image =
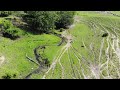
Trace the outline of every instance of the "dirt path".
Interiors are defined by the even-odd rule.
[[[61,67],[62,71],[62,78],[64,78],[64,68],[61,62],[61,59],[64,54],[68,49],[69,48],[70,48],[72,40],[72,36],[69,32],[65,30],[64,32],[63,30],[62,37],[66,38],[65,39],[66,43],[67,44],[63,46],[59,52],[59,55],[58,53],[57,57],[54,58],[53,62],[48,70],[44,75],[42,79],[45,79],[47,74],[52,70],[53,72],[55,68],[57,63],[59,63]]]
[[[5,60],[5,57],[4,56],[0,56],[0,67],[2,65]]]
[[[106,24],[104,25],[103,23],[99,22],[95,19],[96,20],[91,20],[87,22],[83,22],[88,25],[94,33],[94,36],[97,37],[99,36],[97,35],[101,35],[105,33],[108,33],[108,36],[104,37],[99,40],[101,40],[99,44],[100,44],[99,49],[97,49],[93,50],[93,46],[94,48],[96,38],[95,38],[91,41],[89,46],[86,45],[84,38],[83,37],[82,42],[86,51],[89,52],[92,57],[84,57],[81,52],[76,51],[72,45],[71,44],[73,37],[70,33],[70,32],[65,31],[62,33],[62,37],[64,37],[66,42],[66,45],[64,45],[54,59],[53,62],[47,72],[44,74],[43,79],[47,78],[47,75],[52,71],[53,74],[55,69],[56,69],[56,65],[58,65],[59,63],[62,72],[61,73],[62,79],[66,78],[67,77],[65,67],[62,62],[62,58],[65,53],[67,53],[68,57],[68,62],[70,63],[70,67],[69,71],[71,71],[70,76],[70,77],[75,79],[76,78],[91,78],[100,79],[101,77],[104,78],[116,78],[116,76],[120,78],[120,73],[119,69],[120,63],[120,37],[119,39],[120,34],[117,32],[120,31],[120,30],[117,24],[119,23],[113,23],[112,20],[110,24]],[[73,56],[78,60],[78,64],[80,67],[75,66],[72,61],[73,61],[70,55],[70,52],[73,52]],[[114,70],[116,70],[115,73],[111,73],[112,68]],[[90,61],[90,59],[97,60],[99,61],[93,62],[95,61]],[[89,71],[86,72],[86,69],[84,69],[84,67],[87,68]],[[103,74],[105,71],[106,75]],[[110,31],[108,27],[112,28],[110,29]],[[97,31],[98,29],[99,31],[99,32]],[[71,26],[72,27],[75,25]],[[70,51],[71,50],[73,51]],[[110,67],[111,66],[113,67]]]

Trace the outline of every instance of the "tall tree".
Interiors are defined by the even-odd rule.
[[[57,20],[55,24],[56,26],[56,28],[59,28],[57,29],[62,28],[68,28],[68,26],[72,24],[74,20],[75,11],[58,11],[57,13],[59,16],[58,22]]]
[[[58,16],[57,15],[55,11],[27,11],[28,17],[29,15],[28,19],[27,19],[31,27],[35,30],[39,31],[41,33],[47,33],[51,31],[51,30],[55,28],[55,24],[54,24]]]

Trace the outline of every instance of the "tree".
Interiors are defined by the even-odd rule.
[[[59,18],[55,23],[57,29],[62,28],[66,28],[64,29],[68,28],[68,26],[72,24],[74,20],[75,11],[58,11],[57,13],[59,17]]]
[[[49,33],[51,30],[55,28],[55,24],[54,24],[56,20],[58,17],[58,16],[55,11],[27,11],[28,16],[27,14],[27,20],[32,29],[39,31],[41,33]]]
[[[73,23],[74,19],[75,11],[25,11],[23,12],[28,13],[24,16],[27,21],[29,25],[32,29],[32,31],[39,31],[39,33],[47,33],[51,32],[52,29],[57,28],[55,29],[65,28],[65,29]]]

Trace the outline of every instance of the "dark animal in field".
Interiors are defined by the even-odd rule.
[[[85,46],[80,46],[83,47]]]
[[[107,37],[108,35],[108,33],[105,33],[101,36],[103,37]]]

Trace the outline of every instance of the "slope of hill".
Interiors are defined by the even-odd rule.
[[[119,66],[120,62],[120,53],[119,42],[120,28],[119,24],[120,22],[120,18],[112,15],[111,14],[95,12],[78,12],[75,18],[76,18],[75,27],[67,31],[72,37],[72,43],[68,46],[70,47],[66,47],[68,43],[60,50],[58,55],[56,56],[55,56],[53,64],[52,64],[50,69],[43,75],[43,78],[52,78],[52,79],[56,78],[69,79],[69,78],[74,79],[89,79],[93,78],[97,79],[104,78],[120,78]]]
[[[103,79],[120,78],[120,73],[119,69],[120,65],[120,46],[119,48],[120,42],[120,24],[120,17],[117,16],[109,13],[97,11],[77,11],[76,15],[74,19],[74,23],[69,29],[64,31],[61,33],[63,38],[63,43],[58,46],[58,42],[59,43],[61,39],[58,37],[52,34],[48,34],[36,35],[29,33],[21,38],[14,41],[7,38],[1,37],[0,38],[0,78],[3,78],[3,76],[9,75],[13,78],[20,78],[22,79],[28,76],[27,78],[36,79]],[[35,64],[29,61],[26,57],[26,55],[34,60],[35,60],[34,51],[34,49],[41,45],[45,45],[45,47],[44,54],[42,51],[43,56],[48,58],[49,62],[50,60],[50,65],[48,69],[47,69],[43,72],[40,71],[38,66]],[[112,13],[120,15],[119,14],[120,12],[116,12],[112,11]],[[41,54],[41,51],[38,52]],[[32,72],[33,74],[30,73]]]

